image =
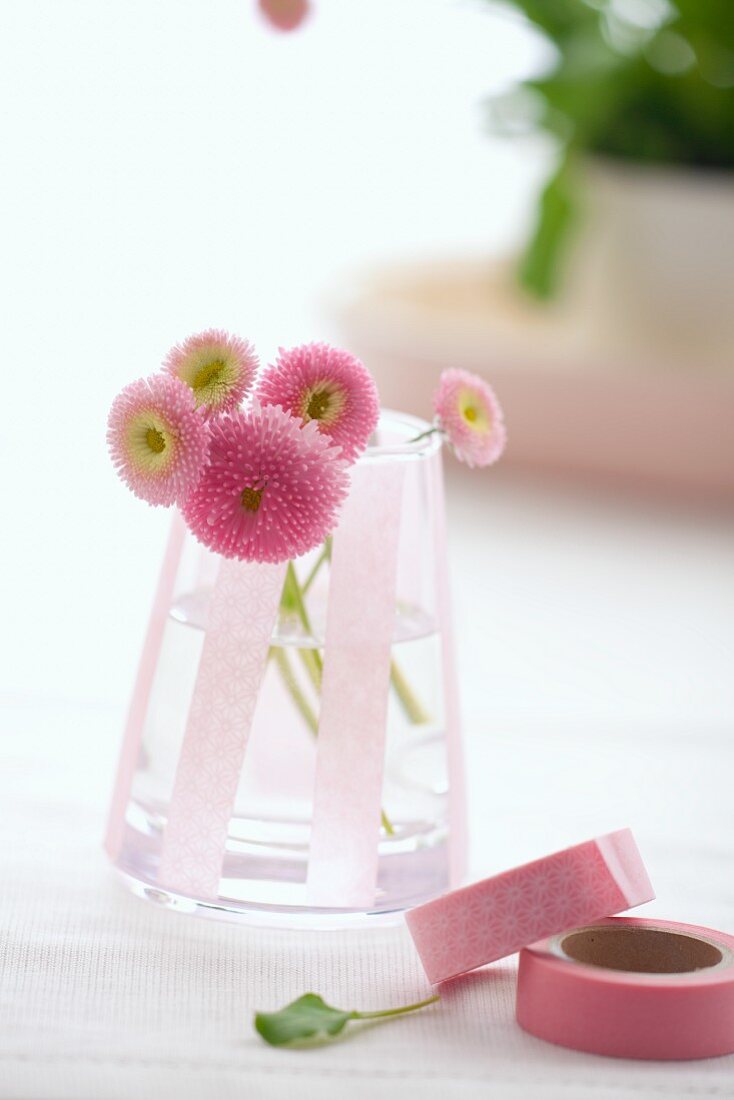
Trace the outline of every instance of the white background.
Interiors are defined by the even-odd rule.
[[[130,691],[168,522],[167,512],[147,508],[120,485],[106,456],[105,421],[111,398],[125,382],[156,370],[169,344],[207,325],[221,325],[254,339],[266,359],[278,345],[322,337],[329,325],[316,308],[321,292],[355,268],[383,257],[498,252],[519,238],[550,151],[538,145],[513,146],[487,138],[483,115],[486,96],[543,61],[545,47],[512,14],[476,0],[322,0],[301,32],[288,36],[271,31],[244,0],[0,0],[1,186],[2,349],[5,409],[0,444],[4,526],[0,689],[10,702],[87,703],[121,713]],[[500,469],[465,478],[450,495],[461,677],[472,720],[496,734],[516,723],[598,729],[658,738],[703,729],[729,731],[734,717],[732,527],[731,518],[510,482]],[[578,815],[591,809],[579,795]]]
[[[105,419],[111,399],[124,383],[156,369],[169,344],[209,324],[228,327],[255,340],[265,360],[279,344],[324,337],[329,325],[316,307],[324,288],[377,258],[498,252],[519,239],[550,152],[539,144],[512,145],[487,138],[484,115],[486,96],[544,61],[546,47],[509,12],[475,0],[321,0],[312,19],[296,35],[273,33],[246,0],[0,0],[2,339],[5,406],[0,446],[4,517],[0,690],[12,700],[81,701],[121,710],[129,695],[168,522],[167,512],[145,508],[118,482],[105,451]],[[730,520],[646,502],[617,501],[508,482],[500,469],[466,479],[452,503],[453,563],[464,696],[486,687],[480,710],[489,722],[645,723],[657,732],[702,724],[730,729],[734,710]]]
[[[512,147],[486,139],[483,100],[544,56],[541,44],[511,15],[494,13],[480,0],[319,0],[314,18],[296,35],[273,33],[258,17],[250,0],[0,0],[0,348],[6,385],[0,452],[4,524],[3,648],[0,685],[5,692],[121,702],[128,691],[168,517],[136,502],[115,479],[104,448],[105,418],[113,395],[124,383],[155,370],[170,344],[210,324],[229,328],[253,339],[265,358],[278,346],[325,335],[312,307],[321,288],[374,257],[501,249],[518,236],[546,150]]]
[[[266,359],[277,346],[328,335],[315,305],[324,287],[379,258],[498,252],[518,241],[550,151],[541,145],[506,146],[483,134],[482,100],[541,61],[544,49],[513,17],[469,0],[318,0],[315,19],[290,38],[269,32],[246,0],[0,0],[0,490],[3,504],[0,681],[3,721],[0,814],[12,828],[0,861],[0,1096],[9,1100],[161,1100],[167,1096],[381,1097],[577,1097],[731,1095],[731,1058],[684,1065],[632,1064],[575,1054],[531,1040],[513,1022],[515,973],[507,960],[445,991],[440,1008],[300,1059],[265,1047],[249,1028],[250,1015],[314,988],[336,1003],[378,1008],[422,995],[426,983],[404,929],[364,936],[292,937],[174,917],[130,898],[113,882],[99,845],[117,745],[166,533],[168,514],[144,508],[116,479],[105,450],[105,419],[112,397],[126,382],[155,370],[170,344],[203,327],[220,324],[255,340]],[[449,480],[452,562],[467,749],[475,876],[621,826],[633,825],[659,895],[647,913],[733,929],[731,780],[734,667],[733,518],[510,479],[500,469]]]

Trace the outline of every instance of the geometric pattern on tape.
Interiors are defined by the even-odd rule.
[[[307,882],[307,903],[317,907],[371,908],[375,900],[378,872],[378,850],[390,679],[391,646],[394,628],[399,535],[405,469],[400,461],[354,468],[350,491],[334,536],[326,626],[323,685],[318,734],[318,750]]]
[[[226,560],[222,562],[212,594],[200,662],[177,770],[164,838],[158,881],[163,886],[197,897],[213,898],[217,896],[226,841],[254,711],[266,667],[268,651],[282,591],[285,564],[272,565]]]
[[[552,934],[607,916],[628,907],[627,901],[612,875],[596,843],[592,841],[497,876],[491,883],[479,884],[428,904],[407,919],[427,974],[433,981],[457,974],[511,954],[526,945]]]

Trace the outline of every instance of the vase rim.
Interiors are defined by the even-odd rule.
[[[431,430],[432,424],[421,418],[411,414],[385,408],[381,408],[377,432],[388,436],[388,441],[369,445],[358,460],[359,464],[371,463],[388,459],[406,459],[411,460],[428,458],[440,450],[442,443],[441,435],[437,432],[419,440],[415,438]]]

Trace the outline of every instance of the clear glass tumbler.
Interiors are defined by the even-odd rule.
[[[374,441],[358,462],[363,466],[404,463],[390,675],[376,896],[371,908],[316,907],[308,903],[306,884],[318,739],[319,689],[329,590],[330,542],[294,563],[303,606],[284,590],[229,827],[218,898],[188,897],[159,886],[157,874],[170,799],[206,628],[210,595],[220,560],[185,532],[157,637],[149,635],[128,726],[138,741],[127,779],[118,776],[117,802],[125,798],[117,835],[106,845],[116,867],[136,894],[165,906],[254,923],[319,928],[391,921],[404,910],[443,892],[460,876],[463,857],[463,798],[457,706],[447,592],[440,437],[425,434],[430,425],[407,415],[383,412]]]

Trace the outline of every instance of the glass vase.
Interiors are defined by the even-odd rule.
[[[400,474],[400,499],[394,522],[394,588],[390,604],[389,671],[385,673],[384,727],[368,731],[377,740],[381,779],[379,817],[373,840],[376,855],[374,892],[356,904],[346,889],[315,901],[309,882],[316,790],[333,799],[328,780],[317,781],[321,698],[330,664],[339,661],[340,639],[326,636],[332,579],[332,540],[287,567],[226,836],[218,886],[206,895],[161,883],[161,853],[210,612],[212,593],[221,559],[200,546],[176,516],[133,697],[112,806],[106,849],[133,892],[151,901],[181,910],[263,924],[325,928],[395,920],[406,909],[438,895],[462,879],[464,851],[464,797],[446,570],[441,442],[426,423],[406,415],[383,412],[373,442],[357,463],[366,490],[377,476]],[[326,822],[326,859],[360,860],[360,849],[340,851],[341,820]],[[359,580],[345,613],[370,597],[369,561],[363,571],[358,556]],[[368,674],[374,657],[368,637],[357,655],[352,681]]]

